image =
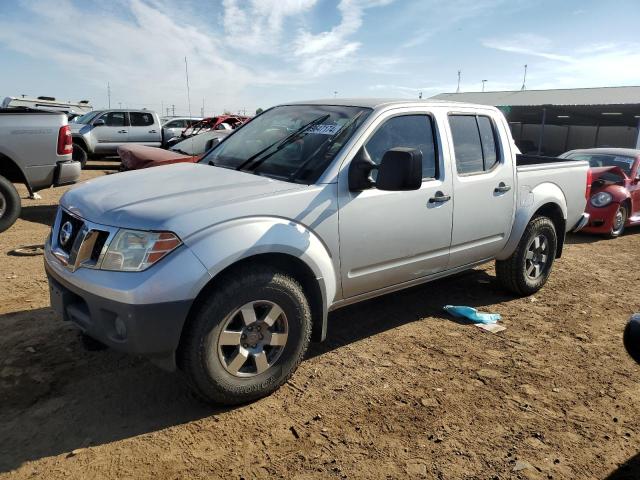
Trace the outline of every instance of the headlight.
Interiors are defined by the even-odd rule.
[[[612,195],[606,192],[600,192],[591,196],[590,203],[595,207],[603,207],[609,204],[613,199]]]
[[[150,232],[122,229],[115,235],[108,248],[100,268],[104,270],[127,271],[143,271],[167,255],[181,244],[180,239],[174,234],[170,232]]]

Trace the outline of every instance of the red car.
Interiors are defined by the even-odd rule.
[[[165,139],[165,144],[167,147],[172,146],[185,139],[209,131],[230,131],[239,127],[251,119],[251,117],[232,115],[221,115],[219,116],[205,118],[195,123],[183,130],[180,136],[169,139]]]
[[[230,130],[216,130],[202,133],[185,139],[166,150],[160,148],[134,144],[130,145],[121,145],[117,150],[121,160],[121,171],[133,170],[177,163],[195,163],[209,150],[231,132]]]
[[[595,148],[565,152],[562,157],[571,159],[588,161],[591,167],[589,173],[588,180],[590,184],[589,197],[585,211],[590,214],[589,224],[581,231],[589,233],[605,234],[611,237],[617,237],[622,234],[626,226],[640,225],[640,150],[619,148]]]

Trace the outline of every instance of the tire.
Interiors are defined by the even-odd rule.
[[[74,143],[72,153],[72,160],[81,162],[81,168],[84,169],[88,159],[88,155],[86,151],[83,147],[76,143]]]
[[[185,328],[178,354],[178,362],[195,392],[206,401],[218,404],[232,405],[246,403],[268,395],[277,389],[289,379],[300,363],[309,345],[312,324],[310,308],[301,286],[293,277],[264,266],[254,266],[236,271],[232,277],[228,277],[200,306]]]
[[[0,176],[0,232],[5,231],[13,225],[19,216],[21,211],[21,201],[18,193],[14,185],[5,178]]]
[[[507,260],[496,260],[496,269],[497,279],[503,287],[519,296],[531,295],[541,289],[547,281],[550,274],[557,249],[557,236],[554,224],[548,217],[538,216],[532,219],[527,226],[515,251]]]
[[[628,210],[625,204],[620,204],[614,216],[612,228],[609,234],[609,238],[616,238],[622,235],[624,231],[625,226],[628,216]]]

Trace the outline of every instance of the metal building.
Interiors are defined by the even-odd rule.
[[[502,110],[509,122],[516,143],[524,153],[533,153],[556,155],[575,148],[610,147],[640,148],[640,86],[619,87],[483,92],[445,93],[434,96],[434,99],[475,103],[496,106]]]

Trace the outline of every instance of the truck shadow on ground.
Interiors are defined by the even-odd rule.
[[[606,235],[598,234],[584,233],[568,234],[566,238],[566,243],[570,245],[577,244],[584,244],[597,242],[602,241],[611,241],[615,242],[617,239],[608,238]],[[635,226],[631,227],[626,227],[621,238],[623,238],[628,235],[635,235],[640,234],[640,226]]]
[[[614,472],[607,476],[605,480],[636,480],[640,478],[640,452],[633,457],[628,460],[623,464],[618,467]]]
[[[194,397],[180,374],[170,374],[160,370],[145,360],[129,357],[112,351],[88,352],[82,348],[76,329],[55,319],[50,307],[0,315],[0,326],[14,333],[0,341],[0,397],[3,405],[0,415],[0,473],[16,469],[26,462],[71,452],[77,449],[108,443],[217,415],[227,409],[211,407]],[[480,307],[514,299],[495,285],[495,279],[482,270],[474,270],[466,273],[341,309],[330,315],[328,337],[324,343],[312,345],[307,358],[315,357],[353,342],[430,316],[452,320],[441,310],[444,304],[461,304]]]
[[[29,222],[38,223],[48,226],[52,226],[55,219],[58,206],[56,205],[33,205],[31,206],[23,206],[20,216],[21,219]]]

